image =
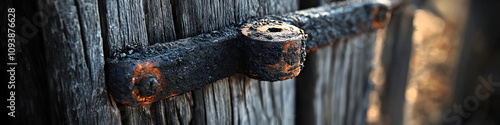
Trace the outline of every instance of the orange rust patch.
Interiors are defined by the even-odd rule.
[[[285,42],[285,44],[283,46],[283,52],[288,52],[289,46],[290,48],[290,43],[293,43],[293,41],[288,41],[290,42]]]
[[[133,93],[133,95],[137,96],[137,100],[141,102],[139,105],[142,105],[140,106],[152,103],[155,96],[155,95],[145,97],[141,97],[140,92],[139,94],[139,90],[135,90],[131,93]]]
[[[312,48],[308,50],[306,50],[306,54],[307,53],[318,50],[319,47],[316,47]]]
[[[280,76],[279,79],[283,80],[295,77],[296,76],[300,73],[300,67],[297,66],[300,65],[300,58],[297,59],[296,64],[297,65],[290,65],[285,61],[285,57],[281,57],[280,62],[275,64],[270,64],[266,66],[269,70],[269,71],[273,71],[282,72],[287,74],[289,73],[293,73],[293,75],[291,76]],[[300,53],[301,50],[300,47],[296,47],[298,48],[295,50],[289,50],[290,46],[298,46],[298,44],[296,41],[287,41],[282,44],[283,50],[282,52],[285,53],[289,53],[290,51],[294,51]],[[293,67],[297,67],[295,69],[291,68]],[[250,71],[250,75],[252,75]]]
[[[136,80],[139,80],[145,77],[156,76],[156,78],[158,81],[158,86],[160,87],[157,92],[157,93],[161,91],[162,89],[162,84],[160,71],[156,68],[153,66],[157,63],[155,62],[145,62],[143,63],[138,63],[136,68],[134,68],[134,72],[132,80],[132,87],[135,83],[136,85]],[[143,102],[138,105],[144,105],[149,104],[153,102],[156,95],[156,94],[149,96],[144,97],[140,94],[139,90],[135,89],[137,90],[132,91],[132,95],[136,97],[137,101],[141,102]]]
[[[163,99],[169,98],[175,96],[179,95],[177,94],[171,94],[171,95],[164,98]]]
[[[134,80],[137,80],[149,74],[151,75],[155,75],[158,80],[161,78],[161,75],[158,69],[153,67],[155,63],[156,62],[150,63],[152,62],[145,62],[143,63],[138,63],[136,69],[135,67],[134,72],[132,80],[132,84],[134,84],[137,82]]]
[[[272,64],[267,65],[267,68],[272,70],[269,71],[277,70],[287,74],[289,73],[293,73],[293,75],[289,76],[284,76],[278,77],[282,80],[284,80],[295,77],[299,75],[301,69],[300,68],[298,65],[300,65],[300,58],[299,61],[295,64],[297,65],[290,65],[283,60],[285,59],[282,59],[282,61],[280,63]],[[294,69],[292,68],[295,67]]]
[[[330,42],[329,45],[334,45],[335,42]]]
[[[313,51],[317,51],[319,49],[325,48],[325,47],[333,45],[336,45],[338,43],[335,41],[331,42],[329,44],[317,47],[316,47],[306,50],[306,53],[313,52]],[[345,40],[345,38],[343,38],[339,41],[341,41]]]
[[[255,77],[259,75],[252,73],[254,72],[250,70],[249,73],[250,76],[254,76]]]

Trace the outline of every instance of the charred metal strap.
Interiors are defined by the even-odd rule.
[[[125,105],[140,106],[196,89],[220,79],[237,73],[241,73],[256,79],[268,81],[273,81],[289,79],[298,75],[302,69],[307,51],[311,51],[323,46],[330,45],[334,42],[382,27],[387,23],[389,15],[387,7],[381,4],[369,3],[338,3],[332,5],[309,9],[283,15],[275,15],[249,21],[240,27],[227,27],[218,31],[178,40],[173,42],[157,44],[150,46],[125,50],[107,59],[107,83],[111,94],[115,100]]]
[[[373,31],[384,26],[388,23],[390,15],[388,11],[388,7],[380,4],[366,3],[356,3],[344,2],[342,3],[333,3],[332,5],[299,11],[282,15],[274,15],[266,17],[266,19],[277,20],[283,21],[296,26],[304,30],[309,36],[306,45],[306,50],[311,51],[317,50],[320,47],[333,44],[333,42],[340,41],[348,37],[366,32]]]

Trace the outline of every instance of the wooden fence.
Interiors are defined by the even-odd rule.
[[[16,8],[17,34],[17,65],[16,102],[16,117],[11,123],[19,124],[185,124],[309,124],[366,124],[366,116],[370,92],[374,89],[369,77],[372,68],[373,48],[377,39],[382,40],[378,32],[366,33],[339,43],[308,53],[304,68],[298,77],[284,81],[272,82],[255,80],[239,74],[219,80],[200,89],[140,107],[128,107],[115,102],[108,92],[105,81],[105,59],[114,53],[130,46],[146,46],[158,43],[163,43],[193,36],[237,24],[248,19],[273,14],[282,14],[301,9],[323,5],[334,1],[328,0],[314,0],[310,2],[305,0],[101,0],[77,0],[73,1],[57,0],[41,0],[37,1],[17,0],[8,2],[2,6]],[[394,14],[392,22],[386,30],[387,34],[397,34],[402,30],[410,30],[401,34],[387,36],[385,52],[392,54],[393,59],[386,59],[386,65],[394,64],[393,68],[388,68],[387,85],[396,88],[388,89],[391,93],[382,97],[384,105],[382,115],[393,116],[392,123],[402,123],[402,109],[391,110],[390,108],[401,108],[404,103],[404,91],[397,88],[405,88],[407,84],[396,84],[406,80],[405,76],[408,68],[411,48],[411,28],[404,27],[413,24],[404,13]],[[1,19],[1,24],[6,24],[5,20]]]

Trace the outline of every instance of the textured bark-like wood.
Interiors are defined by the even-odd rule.
[[[44,45],[48,84],[51,98],[48,100],[52,103],[49,108],[52,114],[51,121],[55,124],[120,124],[119,113],[112,101],[108,96],[104,80],[104,61],[99,14],[98,11],[97,1],[89,0],[66,1],[50,0],[39,1],[39,8],[52,8],[50,10],[54,11],[54,16],[47,19],[50,23],[43,28],[43,35]]]
[[[102,5],[100,5],[101,11],[100,10],[102,21],[101,25],[104,30],[103,36],[105,40],[105,55],[107,56],[111,55],[120,50],[128,48],[127,46],[143,46],[148,45],[148,36],[146,28],[145,17],[143,5],[144,5],[142,1],[138,0],[107,0],[103,1],[100,1]]]
[[[172,9],[172,7],[169,0],[147,0],[143,1],[145,18],[144,20],[146,24],[147,33],[148,37],[148,41],[149,45],[151,45],[157,43],[162,43],[176,40],[176,37]]]

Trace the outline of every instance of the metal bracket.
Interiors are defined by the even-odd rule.
[[[107,59],[107,65],[106,69],[108,89],[115,100],[125,105],[140,106],[200,88],[217,80],[239,73],[244,74],[252,78],[268,81],[273,81],[289,79],[298,75],[302,69],[307,52],[316,50],[321,47],[327,46],[354,36],[384,27],[388,22],[390,15],[388,7],[382,4],[372,3],[362,3],[342,2],[320,7],[308,9],[282,15],[273,15],[247,21],[241,27],[230,26],[217,31],[171,42],[152,45],[147,47],[127,49]]]

